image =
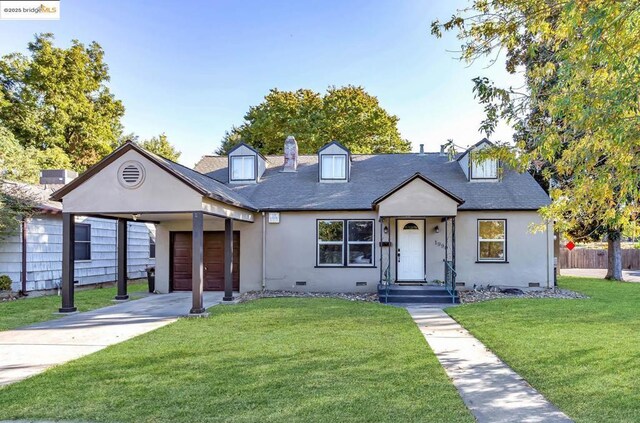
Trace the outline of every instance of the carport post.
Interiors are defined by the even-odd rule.
[[[203,267],[204,251],[204,224],[202,212],[193,212],[192,217],[192,307],[189,314],[201,314],[205,312],[203,304],[203,287],[204,271]]]
[[[223,301],[233,301],[233,282],[232,278],[233,272],[233,220],[226,217],[225,222],[224,258],[224,294]]]
[[[127,294],[127,220],[123,218],[118,218],[117,221],[117,294],[115,297],[116,300],[126,300],[130,297]]]
[[[75,231],[75,217],[72,213],[62,213],[63,222],[63,234],[62,257],[62,307],[58,309],[60,313],[69,313],[77,310],[74,304],[74,253]]]

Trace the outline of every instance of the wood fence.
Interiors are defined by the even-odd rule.
[[[599,269],[606,269],[608,257],[606,249],[587,249],[577,248],[571,251],[561,247],[559,261],[559,268],[563,269],[576,268]],[[622,249],[622,267],[626,270],[640,270],[640,249]]]

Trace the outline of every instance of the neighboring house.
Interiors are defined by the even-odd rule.
[[[456,287],[483,285],[524,288],[553,286],[553,226],[543,223],[536,210],[550,202],[547,195],[529,174],[520,174],[493,160],[476,163],[471,152],[491,144],[485,139],[451,160],[444,152],[400,154],[355,155],[336,141],[327,144],[314,156],[298,156],[296,142],[291,136],[285,143],[284,156],[264,156],[246,144],[239,144],[226,157],[204,156],[193,170],[151,153],[129,142],[53,195],[53,200],[62,201],[68,223],[74,214],[104,215],[124,221],[134,218],[157,224],[156,288],[162,292],[194,290],[193,312],[202,311],[200,290],[225,290],[225,299],[231,299],[231,288],[241,292],[264,289],[347,292],[376,290],[378,285],[443,283],[453,298]],[[65,259],[70,268],[62,280],[72,278],[74,264]],[[63,300],[63,311],[73,310],[73,303]],[[531,225],[542,225],[542,232],[530,233]]]
[[[38,200],[38,212],[23,222],[18,233],[0,240],[0,275],[8,275],[13,282],[12,287],[14,291],[29,291],[59,288],[61,284],[62,260],[62,204],[48,199],[52,193],[77,176],[74,172],[62,170],[44,170],[40,185],[32,185],[10,182],[5,183],[18,189],[14,191],[28,194],[30,198]],[[78,285],[85,285],[116,281],[116,220],[110,219],[76,216],[75,266],[75,279]],[[128,277],[132,279],[146,277],[146,268],[155,264],[155,227],[149,224],[130,222],[128,230],[131,234],[128,245]]]

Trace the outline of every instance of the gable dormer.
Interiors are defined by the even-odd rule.
[[[241,184],[258,183],[266,168],[266,158],[255,149],[242,141],[231,149],[228,154],[228,179],[231,184]]]
[[[351,158],[350,151],[345,147],[336,141],[331,141],[320,149],[318,153],[318,176],[319,182],[326,183],[331,183],[348,182],[350,178],[350,168]]]
[[[485,148],[495,145],[485,138],[467,149],[457,160],[466,176],[468,181],[489,181],[498,180],[499,161],[494,158],[489,158],[481,160],[475,158],[473,153]]]

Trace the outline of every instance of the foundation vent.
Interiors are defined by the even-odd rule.
[[[305,281],[296,281],[295,284],[297,286],[306,286],[307,284],[307,282]]]
[[[540,283],[529,283],[528,286],[531,287],[540,287]]]
[[[356,282],[356,286],[366,286],[367,284],[367,282]]]

